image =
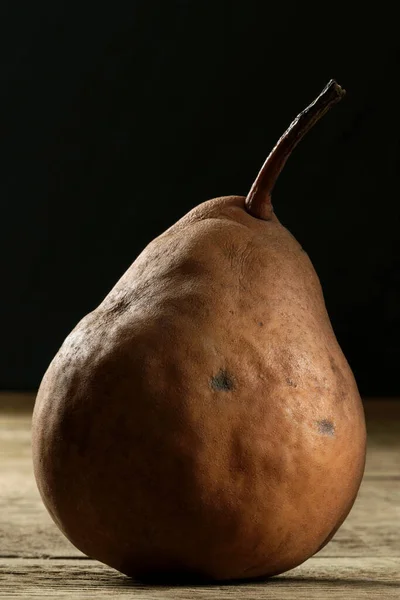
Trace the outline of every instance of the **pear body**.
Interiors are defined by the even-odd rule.
[[[268,222],[252,217],[245,209],[245,197],[230,196],[209,200],[194,209],[145,248],[102,303],[74,328],[51,363],[40,386],[33,415],[33,455],[35,475],[45,505],[57,525],[80,551],[130,576],[152,580],[161,578],[227,580],[276,575],[301,564],[325,545],[347,517],[356,497],[364,472],[366,435],[363,407],[354,377],[332,330],[317,275],[306,253],[274,214]]]

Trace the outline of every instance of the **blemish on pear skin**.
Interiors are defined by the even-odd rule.
[[[211,378],[211,387],[216,391],[231,391],[234,387],[234,383],[232,378],[228,372],[221,368],[217,375],[216,375]]]
[[[326,419],[322,419],[324,420],[317,421],[318,432],[324,435],[333,436],[335,435],[335,428],[334,424],[330,421]]]

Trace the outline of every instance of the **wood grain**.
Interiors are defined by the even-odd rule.
[[[335,537],[321,552],[296,569],[266,582],[179,588],[140,585],[111,569],[86,557],[66,540],[51,520],[42,503],[32,474],[30,439],[30,426],[34,394],[0,394],[0,598],[52,597],[57,598],[107,598],[121,596],[159,600],[163,598],[208,598],[212,599],[235,598],[309,598],[400,598],[400,400],[368,400],[364,402],[368,432],[368,446],[366,470],[357,500],[349,516]]]
[[[150,600],[182,599],[189,600],[222,600],[241,599],[252,600],[271,599],[322,600],[326,598],[361,599],[400,598],[400,559],[388,557],[384,558],[365,557],[361,558],[312,559],[288,573],[266,581],[220,585],[186,586],[150,586],[138,583],[101,564],[94,561],[72,559],[68,560],[18,559],[0,560],[0,593],[2,598],[55,598],[59,599],[80,598],[111,598],[126,597]]]

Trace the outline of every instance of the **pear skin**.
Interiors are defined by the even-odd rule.
[[[284,572],[309,559],[329,541],[348,515],[357,496],[365,467],[366,435],[364,412],[354,376],[335,336],[326,309],[320,282],[309,258],[292,234],[280,223],[271,205],[271,190],[291,151],[307,130],[344,94],[332,80],[313,104],[296,119],[272,151],[247,196],[226,196],[203,202],[148,245],[97,308],[82,319],[66,339],[45,373],[37,396],[32,423],[33,463],[37,484],[45,506],[61,531],[82,552],[128,575],[147,581],[216,581],[268,577]]]

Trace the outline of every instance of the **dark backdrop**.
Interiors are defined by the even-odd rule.
[[[346,98],[319,123],[293,154],[273,194],[276,213],[308,251],[322,282],[327,306],[338,338],[365,395],[398,395],[400,269],[399,216],[399,40],[395,15],[384,12],[380,6],[346,2],[340,11],[334,3],[322,6],[302,2],[149,1],[97,3],[4,1],[0,5],[1,83],[0,120],[3,271],[0,385],[3,389],[35,389],[55,352],[77,321],[96,306],[147,243],[195,205],[213,196],[245,193],[272,146],[294,116],[310,102],[332,76],[348,91]]]

